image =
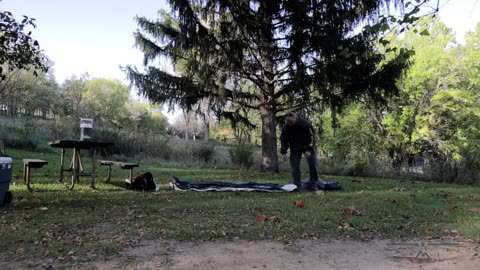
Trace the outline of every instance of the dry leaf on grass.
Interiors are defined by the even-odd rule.
[[[443,215],[448,215],[456,211],[458,207],[456,206],[455,206],[451,208],[443,211]]]
[[[353,229],[353,226],[349,223],[345,221],[341,220],[339,220],[338,222],[337,220],[338,227],[337,227],[338,229],[351,230]]]
[[[257,218],[258,221],[263,222],[267,221],[274,222],[279,222],[280,220],[279,218],[275,216],[271,216],[267,217],[266,215],[259,215]]]
[[[257,218],[258,221],[263,222],[268,218],[264,215],[259,215]]]
[[[472,208],[467,210],[470,212],[473,213],[480,213],[480,208]]]
[[[278,222],[281,220],[277,217],[275,216],[272,216],[268,217],[268,220],[272,222]]]
[[[303,207],[305,204],[304,200],[298,200],[294,202],[294,205],[298,207]]]
[[[343,214],[348,215],[359,216],[363,215],[363,212],[357,209],[354,206],[350,206],[350,207],[343,209],[342,212]]]
[[[480,201],[480,199],[475,196],[474,194],[469,194],[471,195],[468,195],[469,200],[472,201]]]
[[[17,254],[23,254],[25,252],[25,248],[24,248],[21,246],[17,246],[15,252]]]

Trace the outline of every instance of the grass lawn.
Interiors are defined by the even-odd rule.
[[[289,171],[278,174],[234,170],[182,167],[165,164],[142,164],[135,173],[150,171],[163,189],[158,192],[137,192],[125,190],[123,181],[129,172],[114,166],[111,183],[105,184],[106,168],[98,166],[97,190],[89,188],[89,178],[83,176],[72,192],[67,190],[64,183],[58,183],[59,154],[52,152],[41,153],[16,150],[11,150],[7,153],[14,158],[14,177],[10,189],[14,196],[13,204],[0,208],[0,255],[11,258],[38,255],[66,258],[72,254],[84,258],[112,255],[126,247],[148,239],[204,240],[215,239],[269,239],[287,242],[297,239],[315,239],[325,237],[333,237],[361,239],[384,238],[398,239],[452,237],[480,238],[480,187],[401,180],[351,177],[321,176],[323,180],[340,182],[345,190],[318,194],[293,193],[221,192],[183,192],[167,189],[166,185],[173,174],[185,181],[226,181],[241,182],[254,181],[286,184],[290,178]],[[35,192],[29,192],[22,180],[22,158],[38,158],[48,160],[49,164],[43,168],[33,169],[31,179]],[[305,200],[304,208],[293,205],[296,200]],[[87,170],[91,163],[86,160]]]

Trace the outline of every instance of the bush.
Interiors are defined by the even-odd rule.
[[[351,176],[367,176],[370,174],[371,168],[369,163],[368,160],[362,159],[357,157],[357,158],[348,161],[345,168],[344,175]]]
[[[253,166],[254,162],[254,151],[253,146],[249,145],[235,145],[237,146],[232,146],[229,150],[229,152],[233,166],[237,166],[241,168],[248,169]]]
[[[79,139],[80,135],[78,132],[80,128],[76,128],[77,125],[74,125],[74,117],[57,117],[52,120],[47,122],[45,126],[47,126],[49,130],[50,136],[53,140]]]
[[[426,163],[423,173],[419,178],[426,180],[431,180],[437,182],[444,182],[464,184],[480,184],[480,169],[477,163],[472,165],[469,160],[455,161],[442,161],[431,159]]]
[[[197,144],[194,144],[192,148],[192,155],[205,163],[209,163],[211,161],[215,151],[215,144],[211,143],[201,143]]]
[[[0,137],[3,141],[6,148],[7,147],[21,149],[32,150],[36,149],[41,137],[38,131],[37,126],[34,122],[28,119],[26,119],[21,121],[17,124],[10,126],[4,126],[0,127]]]

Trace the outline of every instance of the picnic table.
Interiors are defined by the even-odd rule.
[[[75,183],[79,182],[80,176],[91,176],[91,187],[95,189],[95,176],[96,178],[95,169],[95,162],[96,150],[108,147],[115,144],[112,142],[107,142],[79,140],[57,140],[48,144],[54,148],[61,148],[60,167],[60,180],[63,181],[64,175],[64,171],[72,171],[72,178],[71,183],[69,188],[71,191],[74,187]],[[92,157],[92,165],[91,172],[85,172],[82,160],[81,149],[87,150],[91,149]],[[73,149],[72,157],[69,168],[65,168],[64,165],[65,153],[66,149]]]

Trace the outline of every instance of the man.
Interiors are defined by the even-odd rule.
[[[300,164],[302,153],[307,160],[309,167],[310,179],[305,189],[313,191],[318,190],[317,184],[318,176],[316,165],[317,160],[314,148],[314,135],[313,128],[307,120],[300,117],[296,114],[291,112],[287,114],[286,123],[283,127],[281,133],[281,148],[280,152],[284,160],[286,161],[286,154],[288,149],[290,148],[290,163],[292,171],[293,184],[297,185],[298,189],[302,186],[301,179]]]

